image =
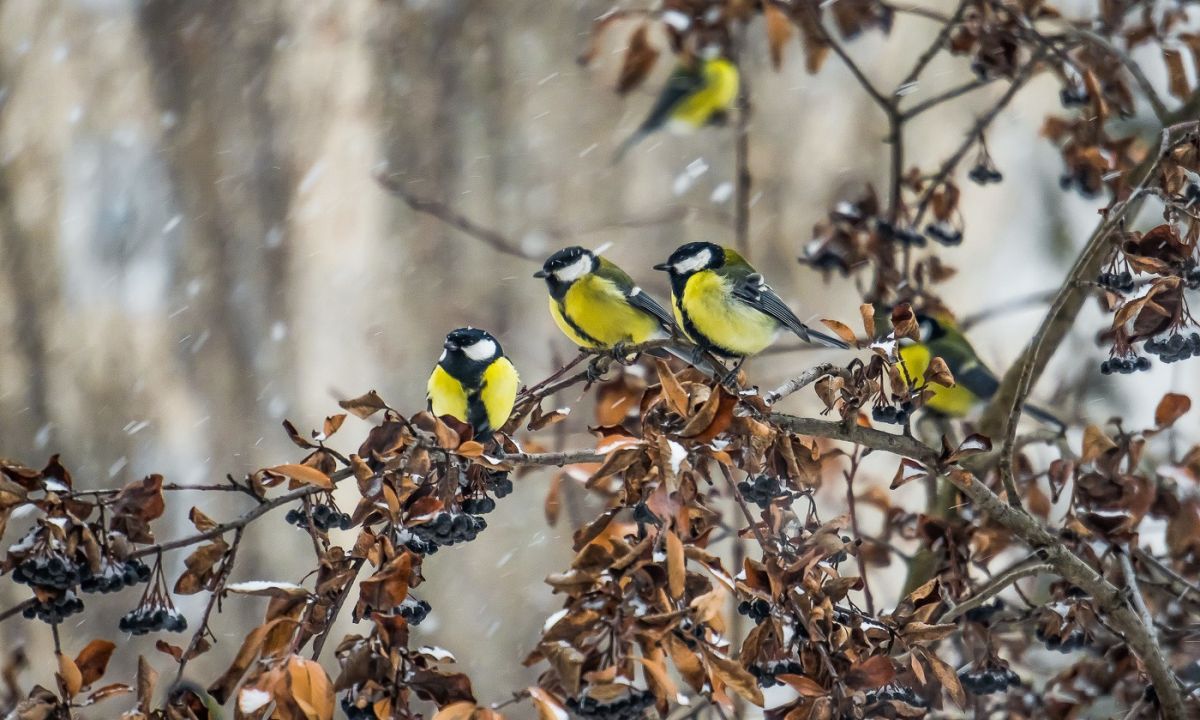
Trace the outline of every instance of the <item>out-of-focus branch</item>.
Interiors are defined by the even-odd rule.
[[[1157,642],[1157,635],[1155,629],[1153,617],[1145,603],[1129,553],[1124,548],[1117,551],[1120,565],[1134,606],[1141,616],[1142,623],[1146,626],[1147,631],[1151,638]]]
[[[750,258],[750,214],[752,183],[752,177],[749,165],[749,126],[752,110],[748,73],[741,71],[738,91],[735,148],[735,247],[745,258]],[[737,50],[740,63],[745,56],[743,51],[746,27],[742,25]]]
[[[523,250],[518,243],[492,229],[482,226],[441,202],[419,197],[408,190],[396,176],[390,174],[383,168],[374,173],[376,181],[391,194],[401,199],[415,211],[430,215],[472,237],[481,241],[502,253],[529,260],[538,259],[531,254]]]
[[[900,115],[903,120],[909,120],[932,108],[990,84],[995,81],[993,77],[985,79],[974,79],[925,100],[903,111]]]
[[[919,57],[910,71],[900,83],[898,87],[905,87],[916,81],[924,70],[937,54],[942,50],[954,29],[961,22],[962,18],[970,4],[969,0],[960,0],[959,4],[951,17],[946,20],[933,41]]]
[[[1118,48],[1107,38],[1091,30],[1084,28],[1073,28],[1072,33],[1118,58],[1121,63],[1130,73],[1149,103],[1158,121],[1164,125],[1169,124],[1169,111],[1159,94],[1145,74],[1140,65],[1132,59],[1128,53]]]

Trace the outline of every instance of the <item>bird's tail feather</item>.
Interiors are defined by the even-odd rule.
[[[801,337],[808,341],[828,347],[840,349],[849,349],[850,347],[846,342],[840,339],[824,333],[804,325],[807,337]]]
[[[647,133],[643,130],[639,129],[624,140],[614,153],[611,162],[612,166],[618,164],[628,152],[629,150],[646,137]]]
[[[1049,411],[1027,402],[1023,407],[1023,412],[1033,417],[1042,423],[1056,427],[1060,433],[1066,429],[1066,424],[1060,419]]]

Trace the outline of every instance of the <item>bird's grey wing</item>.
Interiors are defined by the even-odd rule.
[[[640,288],[635,286],[625,295],[630,305],[657,318],[667,331],[671,331],[674,326],[674,321],[670,313],[660,304]]]
[[[804,324],[773,290],[765,282],[759,273],[750,273],[736,283],[732,292],[734,297],[764,313],[772,317],[807,342],[816,342],[827,346],[845,349],[849,347],[844,341],[813,329]]]

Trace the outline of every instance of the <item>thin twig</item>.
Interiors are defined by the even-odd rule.
[[[933,41],[919,57],[910,71],[900,83],[898,87],[902,88],[910,85],[917,80],[926,67],[944,46],[955,28],[960,24],[962,18],[970,4],[970,0],[960,0],[959,4],[951,17],[945,22]]]
[[[441,202],[416,196],[407,189],[397,177],[389,173],[383,168],[375,173],[375,180],[390,193],[404,201],[414,211],[430,215],[485,243],[499,252],[524,259],[533,260],[537,257],[523,250],[518,243],[492,229],[482,226]]]
[[[925,100],[905,110],[900,113],[901,118],[906,121],[915,117],[932,108],[988,85],[995,81],[994,77],[984,79],[975,79],[957,86]]]
[[[331,634],[334,622],[346,599],[350,594],[366,558],[357,558],[352,562],[353,575],[349,578],[337,597],[325,619],[325,627],[322,633],[313,641],[312,660],[317,661],[328,638]]]
[[[735,146],[735,247],[742,256],[750,259],[750,213],[752,182],[752,177],[749,166],[749,125],[752,109],[749,83],[747,73],[741,72],[738,92]],[[742,24],[738,45],[739,63],[744,57],[743,49],[746,27]]]
[[[1191,601],[1200,603],[1200,586],[1191,582],[1145,550],[1135,549],[1134,554],[1138,561],[1150,566],[1167,578],[1170,585],[1177,598],[1182,600],[1190,594],[1196,596]]]
[[[1169,110],[1139,64],[1126,52],[1118,48],[1107,38],[1091,30],[1084,28],[1071,28],[1071,33],[1115,56],[1130,73],[1150,104],[1154,114],[1160,123],[1164,125],[1169,124]]]
[[[935,192],[943,185],[967,153],[975,144],[999,114],[1011,101],[1030,78],[1041,61],[1044,51],[1039,51],[1027,62],[1012,80],[1008,88],[990,109],[978,118],[956,150],[941,165],[918,204],[914,226],[919,226]]]
[[[243,536],[244,528],[237,528],[232,542],[224,556],[221,567],[215,580],[211,594],[197,628],[188,645],[180,657],[176,680],[177,684],[182,679],[186,665],[199,647],[201,642],[206,634],[211,634],[208,625],[211,614],[218,604],[234,565],[238,549]]]
[[[940,624],[952,622],[968,612],[982,606],[1009,586],[1024,578],[1053,571],[1053,567],[1048,563],[1037,561],[1024,561],[1011,568],[992,579],[986,586],[975,593],[969,598],[949,609],[936,621]]]
[[[815,382],[826,375],[835,375],[844,376],[848,374],[846,370],[832,363],[825,362],[819,364],[788,380],[775,389],[765,394],[762,400],[769,406]]]
[[[1129,553],[1126,549],[1118,549],[1116,553],[1134,606],[1140,614],[1143,622],[1151,639],[1157,642],[1157,636],[1153,617],[1145,603]]]

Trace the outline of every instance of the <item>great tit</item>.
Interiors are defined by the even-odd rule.
[[[949,315],[917,314],[917,320],[921,339],[920,343],[908,341],[900,343],[899,352],[904,371],[912,381],[923,377],[933,357],[941,357],[953,375],[955,383],[951,388],[931,382],[928,389],[933,393],[925,402],[925,408],[944,416],[956,418],[965,416],[977,405],[990,399],[999,387],[999,380],[982,362],[974,349]],[[1024,411],[1042,422],[1062,428],[1063,422],[1046,410],[1026,403]]]
[[[771,344],[785,328],[804,340],[843,350],[849,347],[844,341],[810,328],[800,321],[750,264],[734,251],[709,242],[692,242],[679,247],[666,262],[653,266],[669,273],[676,321],[690,339],[702,348],[730,358],[743,358],[759,353]]]
[[[428,381],[427,396],[430,410],[437,416],[448,415],[472,426],[477,440],[485,441],[510,418],[519,384],[518,373],[495,338],[485,331],[473,328],[461,328],[448,333],[444,343],[444,349]]]
[[[571,246],[558,251],[549,257],[534,277],[545,279],[549,292],[549,308],[555,322],[565,335],[581,347],[592,349],[609,349],[624,343],[642,343],[652,339],[669,336],[674,323],[668,311],[636,285],[626,273],[613,263],[580,246]]]
[[[722,123],[737,97],[739,86],[739,71],[734,63],[722,56],[679,64],[668,79],[652,109],[637,131],[624,141],[614,155],[614,162],[619,161],[630,148],[652,133],[666,126],[669,131],[681,134],[691,132],[706,125]]]

